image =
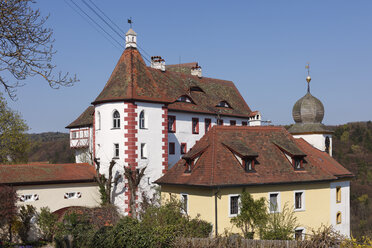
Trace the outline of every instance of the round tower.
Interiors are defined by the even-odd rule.
[[[308,85],[307,89],[307,93],[295,103],[292,110],[292,114],[295,124],[290,127],[288,131],[296,138],[302,138],[306,140],[311,145],[320,150],[326,152],[332,156],[332,131],[328,130],[322,123],[324,115],[324,107],[321,101],[315,97],[310,93],[310,86],[311,78],[308,71],[308,75],[306,79]],[[309,65],[305,68],[309,69]]]

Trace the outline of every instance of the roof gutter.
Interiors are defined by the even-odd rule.
[[[166,183],[158,182],[154,182],[160,185],[179,186],[195,187],[202,188],[210,188],[208,189],[221,188],[239,187],[256,186],[279,185],[304,184],[318,182],[318,183],[335,181],[341,179],[341,177],[337,177],[337,178],[330,179],[316,180],[301,181],[285,182],[277,182],[261,183],[241,184],[232,184],[226,185],[228,184],[220,185],[201,185],[193,184],[195,185],[187,184]],[[346,176],[345,174],[344,178],[350,178],[354,176]]]

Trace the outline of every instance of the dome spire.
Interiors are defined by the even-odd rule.
[[[307,84],[308,82],[308,86],[307,90],[309,94],[310,92],[310,83],[311,79],[310,74],[310,66],[309,61],[305,67],[307,70],[308,76],[306,78]]]

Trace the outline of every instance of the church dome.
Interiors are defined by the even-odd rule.
[[[321,123],[323,119],[324,115],[324,107],[321,101],[315,97],[311,95],[311,94],[308,90],[308,93],[303,97],[296,102],[293,107],[292,114],[293,118],[296,123]]]

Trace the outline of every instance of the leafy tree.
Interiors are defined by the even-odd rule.
[[[27,154],[29,143],[26,133],[25,132],[29,129],[19,114],[8,108],[7,103],[0,93],[0,163],[12,163],[27,162]]]
[[[12,223],[17,214],[17,208],[16,204],[18,197],[16,191],[13,187],[6,186],[4,185],[0,185],[0,226],[1,228],[6,227],[8,227],[8,236],[10,243],[12,240],[12,233],[11,231],[12,227]]]
[[[260,228],[266,224],[268,218],[266,202],[264,198],[261,198],[255,201],[252,196],[248,192],[244,191],[241,195],[240,209],[240,213],[235,217],[231,219],[231,223],[232,223],[242,230],[245,238],[252,238],[256,227]]]
[[[48,241],[51,241],[57,229],[57,219],[58,219],[57,215],[52,213],[48,207],[43,207],[42,209],[41,207],[41,212],[39,213],[37,223],[40,229],[44,239]]]
[[[294,214],[293,208],[289,208],[286,203],[281,211],[279,212],[270,213],[268,219],[267,224],[260,230],[261,238],[269,240],[292,240],[294,231],[298,226],[297,219]]]
[[[35,1],[31,0],[8,0],[0,2],[0,26],[1,30],[0,43],[0,83],[12,99],[15,99],[15,88],[24,85],[18,81],[26,80],[28,77],[39,76],[47,81],[52,88],[57,88],[61,86],[70,86],[77,81],[76,76],[72,78],[66,73],[59,72],[58,75],[54,75],[54,70],[56,66],[52,64],[52,57],[56,52],[53,48],[53,31],[45,26],[48,17],[42,17],[39,11],[32,8]],[[7,81],[10,76],[13,81]]]

